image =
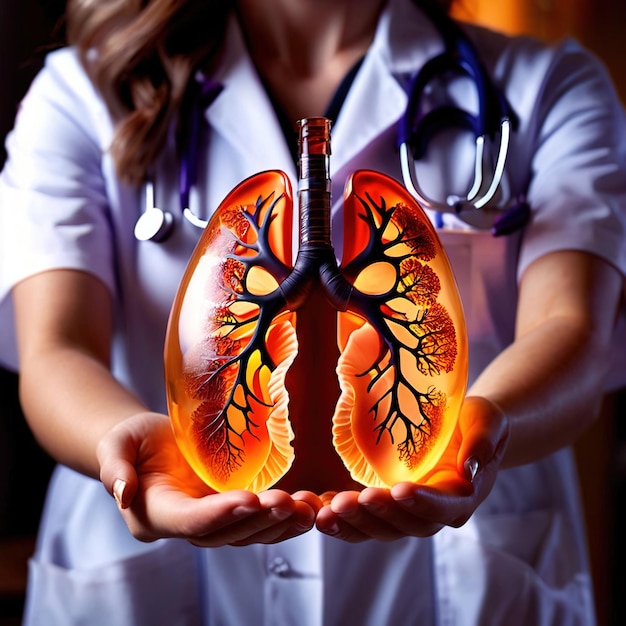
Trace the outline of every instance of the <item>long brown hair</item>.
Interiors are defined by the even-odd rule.
[[[231,0],[69,0],[67,14],[67,37],[70,44],[77,46],[81,60],[92,80],[99,90],[116,122],[116,130],[111,150],[119,175],[128,182],[140,182],[163,146],[171,123],[180,107],[184,108],[187,86],[193,71],[200,66],[208,69],[220,46],[225,29],[226,18],[232,7]]]
[[[111,150],[118,174],[123,180],[133,183],[141,182],[164,145],[170,126],[175,119],[184,124],[189,78],[199,66],[209,72],[221,46],[227,18],[234,5],[234,0],[67,0],[67,40],[77,47],[81,60],[94,84],[99,90],[115,120],[116,128]],[[447,10],[453,0],[435,0]]]

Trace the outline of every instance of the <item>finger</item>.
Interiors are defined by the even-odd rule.
[[[306,532],[314,526],[318,502],[318,498],[313,494],[298,494],[303,500],[296,500],[291,498],[284,492],[277,490],[270,490],[259,495],[261,510],[240,521],[220,530],[193,541],[194,544],[210,547],[228,544],[233,545],[248,545],[254,543],[274,543]],[[312,504],[307,503],[308,499],[312,500]]]
[[[499,465],[505,450],[509,434],[509,424],[502,410],[492,402],[482,397],[467,397],[464,403],[459,424],[462,436],[462,440],[457,457],[457,464],[459,472],[469,481],[473,481],[481,470],[494,461]]]
[[[305,502],[316,514],[324,504],[322,497],[321,497],[314,493],[309,491],[300,491],[292,494],[292,498],[297,501]]]
[[[367,510],[370,515],[383,521],[396,532],[387,531],[390,538],[395,538],[407,536],[426,537],[431,536],[440,531],[444,524],[426,519],[420,515],[419,509],[411,509],[412,501],[408,507],[403,506],[394,500],[388,490],[368,488],[361,492],[358,503]]]
[[[293,516],[296,510],[296,503],[286,492],[279,490],[270,490],[258,494],[258,508],[250,514],[212,531],[192,541],[193,543],[207,547],[212,547],[229,544],[237,545],[243,541],[248,541],[250,537],[261,536],[269,538],[279,536],[284,533],[288,525],[285,521]],[[308,505],[303,505],[310,509]]]
[[[139,540],[148,541],[163,537],[176,537],[190,540],[212,534],[255,515],[262,510],[256,495],[245,491],[228,492],[221,494],[214,494],[200,498],[191,497],[179,491],[160,490],[145,498],[141,491],[129,507],[121,512],[132,534]]]
[[[269,525],[262,530],[237,541],[231,543],[231,545],[241,546],[260,543],[265,544],[277,543],[302,534],[312,529],[315,523],[316,513],[307,503],[300,501],[296,501],[293,514],[283,521],[276,522],[271,515],[268,517]]]
[[[371,539],[371,537],[352,527],[338,516],[331,508],[330,504],[322,507],[318,513],[316,519],[316,528],[321,532],[332,537],[352,543],[359,543]]]
[[[111,433],[102,439],[97,449],[97,456],[100,467],[100,479],[107,491],[115,498],[118,505],[121,509],[127,508],[134,499],[138,485],[138,479],[135,466],[137,451],[134,441],[130,436],[124,437],[123,430],[119,429],[115,432]]]
[[[254,543],[269,543],[286,532],[289,526],[289,516],[285,519],[285,511],[273,510],[268,511],[264,510],[247,517],[240,521],[236,520],[231,524],[209,534],[190,540],[193,544],[202,547],[220,547],[225,545],[242,546]]]
[[[387,510],[387,516],[382,517],[369,511],[367,507],[362,506],[359,492],[343,492],[336,495],[333,499],[330,506],[332,511],[337,515],[339,522],[340,538],[351,541],[361,541],[362,537],[375,538],[379,540],[388,541],[397,539],[405,535],[392,523],[393,514]],[[373,505],[377,513],[381,513],[380,506]]]
[[[443,525],[459,527],[467,521],[477,506],[476,493],[474,487],[459,477],[455,484],[445,483],[435,486],[416,485],[412,483],[399,483],[391,489],[391,496],[398,505],[421,521],[424,530],[430,525],[431,531]]]

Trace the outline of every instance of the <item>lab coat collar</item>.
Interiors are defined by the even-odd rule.
[[[442,49],[441,38],[430,21],[411,0],[390,0],[380,18],[374,40],[342,108],[338,122],[333,129],[333,148],[332,169],[337,171],[346,165],[371,142],[399,121],[406,108],[407,96],[402,85],[403,78],[423,65],[426,60]],[[233,13],[228,25],[225,49],[221,64],[214,78],[225,86],[224,90],[205,114],[213,132],[219,133],[239,150],[260,163],[259,169],[282,169],[295,179],[295,166],[287,145],[282,139],[282,131],[270,99],[248,53],[237,18]]]
[[[404,85],[407,78],[424,64],[430,58],[441,51],[443,47],[442,39],[429,19],[412,0],[389,0],[379,20],[374,39],[361,68],[343,105],[338,122],[333,132],[333,170],[337,171],[346,165],[368,145],[384,132],[397,124],[405,112],[408,100]]]
[[[273,106],[255,67],[249,55],[235,13],[230,18],[225,39],[225,48],[220,66],[213,78],[225,88],[205,114],[212,133],[218,133],[236,148],[239,153],[245,153],[250,161],[257,161],[260,165],[259,170],[272,169],[283,170],[294,178],[296,174],[295,165],[285,141],[281,141],[283,134]]]
[[[429,59],[443,50],[443,42],[441,37],[433,24],[426,14],[420,9],[414,0],[389,0],[385,11],[381,17],[373,44],[372,49],[378,50],[390,72],[396,76],[400,76],[412,73],[418,69]]]

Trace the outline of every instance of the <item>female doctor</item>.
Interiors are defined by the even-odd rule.
[[[257,495],[243,491],[213,493],[180,462],[165,408],[162,354],[167,317],[180,279],[201,231],[179,212],[179,150],[193,93],[205,76],[222,86],[204,112],[190,209],[205,220],[231,188],[246,177],[266,169],[281,169],[297,182],[291,137],[296,119],[325,114],[333,119],[333,235],[342,238],[341,198],[347,175],[361,167],[377,170],[401,180],[396,131],[407,104],[406,79],[442,49],[442,37],[423,9],[411,0],[266,0],[95,3],[77,0],[68,3],[71,47],[52,53],[23,102],[7,145],[10,157],[1,177],[3,360],[19,368],[23,408],[35,436],[60,463],[49,488],[37,550],[30,564],[26,625],[111,624],[367,624],[594,624],[593,604],[570,445],[593,421],[606,378],[626,263],[626,131],[624,115],[602,67],[571,41],[552,48],[526,38],[512,39],[471,26],[463,26],[517,118],[500,193],[501,201],[525,195],[532,212],[525,226],[502,238],[468,225],[453,214],[431,212],[456,273],[466,315],[470,341],[470,387],[444,469],[424,485],[401,483],[390,489],[358,489],[346,479],[337,493],[295,491],[286,483]],[[463,193],[472,177],[474,153],[455,131],[434,138],[431,152],[415,171],[430,198]],[[168,210],[173,222],[168,238],[137,240],[133,230],[144,209],[143,180],[153,180],[155,204]],[[459,105],[473,102],[473,87],[459,79],[445,93]]]

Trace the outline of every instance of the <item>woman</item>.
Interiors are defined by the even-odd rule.
[[[172,299],[200,232],[179,217],[166,242],[136,241],[132,232],[142,210],[141,181],[154,179],[157,205],[177,208],[177,145],[185,135],[192,91],[206,75],[223,87],[207,111],[193,210],[205,219],[238,181],[265,169],[281,169],[296,182],[291,140],[295,119],[326,114],[333,118],[333,198],[340,199],[347,176],[363,166],[400,178],[395,129],[406,105],[405,79],[441,49],[441,38],[421,9],[409,0],[326,1],[292,0],[181,3],[153,0],[147,4],[69,2],[69,34],[74,47],[52,54],[22,105],[8,148],[11,157],[2,175],[3,306],[14,305],[23,407],[35,435],[60,464],[51,483],[38,549],[31,564],[26,624],[193,624],[514,624],[593,623],[593,606],[569,445],[594,421],[607,371],[617,309],[626,269],[624,115],[602,68],[572,42],[551,49],[528,39],[511,39],[473,27],[465,28],[519,118],[504,181],[510,197],[526,194],[533,212],[526,228],[502,239],[467,227],[449,215],[440,234],[457,275],[470,335],[470,387],[444,470],[423,485],[402,483],[387,489],[356,489],[343,473],[329,495],[325,484],[297,492],[298,477],[257,495],[242,490],[213,494],[179,459],[166,413],[161,353]],[[419,174],[432,196],[463,190],[468,154],[447,139]],[[333,213],[333,233],[342,234],[341,205]],[[470,99],[466,86],[456,91],[460,103]],[[15,362],[10,344],[2,353]]]

